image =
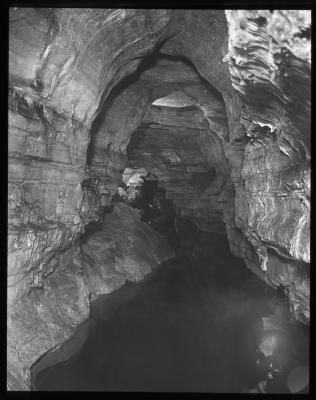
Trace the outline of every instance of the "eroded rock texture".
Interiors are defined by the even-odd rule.
[[[259,263],[266,279],[276,284],[283,284],[289,290],[293,314],[303,321],[309,320],[309,274],[304,272],[309,270],[310,251],[310,82],[310,11],[226,11],[229,28],[229,49],[228,58],[233,86],[239,93],[243,102],[241,122],[245,129],[246,143],[240,174],[240,182],[236,185],[235,216],[236,226],[253,246],[259,259],[256,263],[251,256],[244,256],[248,265],[252,266]]]
[[[9,205],[8,312],[8,337],[18,336],[9,354],[9,367],[19,382],[27,382],[29,366],[49,348],[44,346],[30,358],[25,356],[22,351],[24,326],[17,325],[16,310],[25,305],[29,298],[30,289],[44,287],[46,282],[45,275],[63,267],[60,253],[70,247],[88,222],[97,218],[98,203],[92,203],[90,186],[81,183],[85,180],[85,172],[90,125],[112,87],[125,75],[134,71],[141,60],[164,36],[171,11],[129,10],[45,9],[11,8],[10,12],[9,63]],[[14,387],[15,383],[9,383],[10,388]],[[87,308],[81,319],[87,314]]]
[[[141,125],[131,138],[127,151],[129,165],[136,168],[145,168],[158,177],[160,185],[167,190],[167,197],[172,200],[181,211],[181,216],[190,219],[203,229],[224,232],[226,227],[223,223],[223,209],[231,190],[230,170],[224,152],[222,142],[228,139],[228,128],[224,101],[217,91],[201,79],[191,67],[181,62],[176,62],[162,59],[152,68],[146,71],[142,79],[153,82],[157,85],[156,81],[167,82],[172,79],[173,83],[178,83],[178,90],[172,91],[169,85],[169,94],[154,101],[150,110],[143,119]],[[171,76],[174,70],[178,71],[176,77]]]
[[[80,236],[89,222],[104,220],[104,207],[110,208],[126,167],[145,168],[156,175],[167,194],[181,210],[181,214],[205,230],[226,231],[234,254],[241,256],[252,270],[272,285],[283,285],[288,292],[294,316],[304,322],[309,321],[309,221],[310,199],[310,11],[269,11],[86,9],[53,9],[11,8],[9,46],[9,141],[8,308],[8,387],[16,391],[29,388],[29,369],[38,358],[67,339],[79,324],[88,317],[90,300],[119,287],[128,279],[139,279],[171,253],[152,230],[140,223],[136,212],[121,204],[105,215],[103,228],[80,247]],[[145,57],[154,53],[155,57],[147,66]]]
[[[133,281],[137,281],[141,279],[150,272],[155,266],[172,257],[173,252],[155,230],[148,225],[140,221],[140,215],[138,211],[122,203],[117,203],[110,214],[106,216],[103,228],[89,236],[87,240],[82,243],[82,255],[84,272],[88,277],[88,286],[91,291],[91,296],[90,301],[92,301],[102,294],[107,294],[120,287],[124,284],[126,280]]]
[[[38,358],[47,352],[56,351],[73,334],[75,329],[89,317],[89,304],[103,294],[109,293],[123,286],[126,281],[138,281],[151,272],[154,267],[173,256],[173,252],[162,238],[148,225],[140,221],[140,216],[137,211],[122,203],[118,203],[110,214],[106,216],[104,226],[100,224],[89,229],[81,246],[73,246],[73,249],[60,253],[58,266],[55,271],[46,272],[40,286],[34,288],[19,302],[10,311],[8,345],[8,355],[9,369],[8,384],[10,389],[17,389],[19,384],[25,382],[24,389],[29,383],[29,369]]]

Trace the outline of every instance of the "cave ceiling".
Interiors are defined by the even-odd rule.
[[[120,259],[113,249],[120,248],[118,230],[124,230],[124,218],[137,225],[137,217],[123,206],[115,209],[118,218],[109,217],[108,236],[100,233],[97,239],[105,241],[120,270],[117,283],[97,283],[99,278],[105,282],[113,271],[86,269],[86,274],[77,273],[85,264],[80,238],[88,224],[102,219],[121,183],[125,168],[145,169],[155,175],[171,200],[179,207],[182,216],[192,221],[201,229],[227,235],[232,253],[243,259],[248,268],[270,285],[284,287],[290,300],[292,316],[305,323],[309,323],[310,203],[310,146],[311,12],[304,10],[209,10],[25,8],[12,7],[9,14],[8,179],[8,387],[30,388],[30,366],[46,352],[64,342],[89,313],[89,294],[118,289],[132,272],[140,279],[153,268],[153,260],[148,263],[128,252],[130,263]],[[172,256],[152,233],[152,239],[157,244],[151,257],[161,261]],[[60,296],[71,296],[76,306],[59,306],[55,300]],[[85,251],[93,258],[93,246],[86,245]],[[66,280],[67,268],[74,273]],[[135,265],[142,265],[144,273]]]

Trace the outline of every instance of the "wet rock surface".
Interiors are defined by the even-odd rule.
[[[287,300],[265,284],[244,267],[241,261],[228,254],[228,244],[222,236],[190,229],[186,231],[175,258],[161,265],[138,290],[134,298],[120,305],[111,317],[104,322],[99,323],[91,333],[81,351],[68,361],[41,372],[33,383],[37,390],[142,391],[158,391],[247,393],[263,380],[270,381],[265,385],[269,393],[289,393],[286,383],[287,376],[293,367],[307,362],[309,353],[308,332],[291,321]],[[267,350],[272,339],[276,339],[271,352]],[[99,318],[102,319],[102,305],[99,309]],[[272,323],[276,317],[278,325]],[[271,380],[266,376],[273,373]],[[261,317],[265,317],[265,325]]]
[[[99,295],[109,293],[120,287],[127,281],[138,281],[151,272],[154,267],[173,256],[173,252],[164,240],[158,234],[158,233],[147,224],[140,221],[141,216],[138,211],[122,203],[117,203],[114,207],[113,212],[106,216],[103,228],[99,231],[92,234],[82,244],[83,273],[88,276],[88,286],[91,291],[91,302]]]
[[[235,254],[240,253],[249,267],[258,273],[258,264],[269,282],[278,285],[284,285],[290,293],[292,313],[303,322],[309,321],[310,206],[310,97],[311,93],[310,78],[310,38],[308,34],[310,23],[310,13],[306,11],[281,11],[256,10],[236,11],[226,11],[229,30],[229,51],[227,55],[233,87],[237,90],[244,104],[241,115],[241,123],[245,130],[245,142],[240,171],[239,179],[236,183],[235,216],[235,227],[239,228],[247,241],[242,240],[248,251],[244,251],[231,241]],[[255,250],[256,257],[249,248],[249,242]]]
[[[123,286],[126,281],[138,281],[151,272],[154,267],[173,256],[173,251],[159,234],[147,224],[140,221],[141,216],[137,211],[122,203],[118,203],[113,207],[113,211],[105,218],[106,222],[104,226],[88,226],[87,233],[80,245],[63,253],[59,254],[59,266],[53,270],[16,305],[10,315],[8,330],[12,333],[8,337],[8,367],[10,368],[9,387],[14,388],[20,387],[19,381],[27,383],[24,389],[30,384],[29,369],[44,353],[50,353],[47,361],[37,366],[52,364],[62,361],[56,353],[61,345],[64,352],[62,357],[67,359],[80,348],[88,333],[90,328],[89,324],[82,325],[89,318],[90,312],[90,303],[101,295],[109,293]],[[74,345],[64,344],[74,334],[73,341]],[[79,327],[79,333],[75,332]],[[21,370],[23,375],[19,376]]]
[[[301,10],[178,10],[30,8],[11,7],[10,12],[9,47],[8,272],[8,387],[14,391],[30,387],[30,366],[46,352],[67,340],[75,327],[87,318],[89,311],[88,293],[95,297],[104,290],[108,292],[124,283],[124,273],[136,281],[152,270],[156,252],[160,253],[159,240],[144,227],[144,234],[150,243],[142,253],[137,242],[128,242],[127,235],[138,235],[139,222],[134,213],[116,207],[107,217],[115,235],[115,247],[105,229],[93,235],[93,242],[81,251],[78,240],[90,222],[103,223],[103,207],[111,207],[126,168],[145,168],[157,176],[169,200],[174,202],[183,215],[204,230],[227,233],[231,252],[243,259],[248,267],[267,284],[282,287],[289,297],[291,314],[303,323],[309,324],[310,200],[310,12]],[[120,258],[123,246],[129,249],[128,256]],[[117,270],[113,271],[115,256],[119,258]],[[75,301],[69,304],[68,291]]]

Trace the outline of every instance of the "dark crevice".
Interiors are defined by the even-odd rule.
[[[279,260],[280,265],[291,265],[291,269],[292,268],[299,271],[299,274],[302,280],[304,279],[308,279],[308,278],[310,274],[310,264],[303,261],[300,261],[295,259],[290,256],[286,256],[285,251],[282,255],[280,250],[277,250],[270,247],[267,248],[268,255],[273,257]]]
[[[90,142],[87,151],[87,165],[91,162],[93,155],[93,139],[96,133],[100,127],[105,115],[107,111],[110,107],[114,100],[118,95],[140,79],[143,73],[148,69],[152,67],[156,64],[157,60],[161,58],[165,58],[169,59],[169,57],[162,55],[159,52],[165,41],[156,46],[156,47],[150,55],[143,57],[139,57],[140,61],[141,60],[135,72],[128,76],[124,78],[116,85],[112,88],[109,94],[105,93],[106,97],[100,101],[99,112],[93,122],[91,127],[90,134]]]
[[[127,147],[126,150],[126,152],[128,160],[130,160],[132,155],[133,149],[137,148],[144,140],[146,135],[146,129],[148,125],[146,124],[141,124],[141,126],[132,134]]]
[[[302,39],[303,38],[305,38],[309,40],[311,39],[311,28],[307,27],[309,28],[301,29],[300,32],[295,35],[293,35]]]
[[[134,193],[131,199],[121,198],[117,193],[114,197],[112,201],[117,202],[122,201],[139,210],[141,214],[141,221],[148,224],[165,238],[170,246],[175,249],[179,246],[180,237],[178,232],[180,211],[176,206],[173,201],[167,198],[167,193],[165,189],[159,186],[159,179],[149,172],[148,175],[143,177],[140,186],[133,186],[132,189]],[[128,186],[122,184],[122,186],[128,193],[129,189]]]
[[[268,21],[267,22],[267,18],[261,16],[257,18],[256,17],[255,22],[261,27],[262,27],[266,25],[267,25]]]

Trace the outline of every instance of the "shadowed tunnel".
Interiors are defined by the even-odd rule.
[[[80,351],[64,363],[42,371],[34,381],[35,390],[63,390],[163,392],[248,392],[252,390],[282,393],[289,393],[286,376],[295,367],[308,362],[307,332],[290,328],[290,317],[286,298],[282,292],[273,290],[246,269],[244,263],[231,255],[222,218],[229,200],[219,203],[219,197],[230,196],[222,190],[229,177],[223,173],[226,160],[223,153],[204,153],[203,145],[208,141],[208,147],[212,147],[216,137],[200,108],[188,94],[194,89],[194,96],[202,96],[207,103],[219,133],[227,127],[224,102],[218,92],[210,87],[184,58],[160,56],[156,53],[143,61],[137,71],[113,89],[92,129],[87,161],[91,171],[97,170],[100,160],[100,137],[104,138],[107,120],[115,118],[110,113],[117,99],[133,88],[134,93],[144,96],[144,88],[151,92],[152,107],[129,139],[122,140],[121,145],[126,147],[126,157],[122,164],[123,173],[117,193],[112,197],[111,206],[119,210],[125,204],[138,211],[141,221],[157,231],[175,251],[175,256],[162,264],[142,283],[131,289],[129,281],[119,290],[134,291],[133,297],[119,306],[119,300],[104,322],[98,322]],[[167,88],[160,88],[158,77],[169,76],[176,69],[177,75]],[[86,229],[82,242],[93,241],[94,229]],[[107,227],[107,214],[112,209],[105,209],[102,223],[96,226],[100,230]],[[103,321],[102,306],[97,312],[92,301],[90,315],[97,313]],[[115,134],[103,153],[107,154],[116,139]],[[210,102],[216,110],[210,110]],[[162,92],[164,97],[156,99]],[[208,218],[202,218],[207,211]]]
[[[245,10],[36,9],[10,8],[9,120],[8,339],[8,390],[59,391],[254,393],[309,393],[309,309],[310,113],[310,15],[309,11]]]

